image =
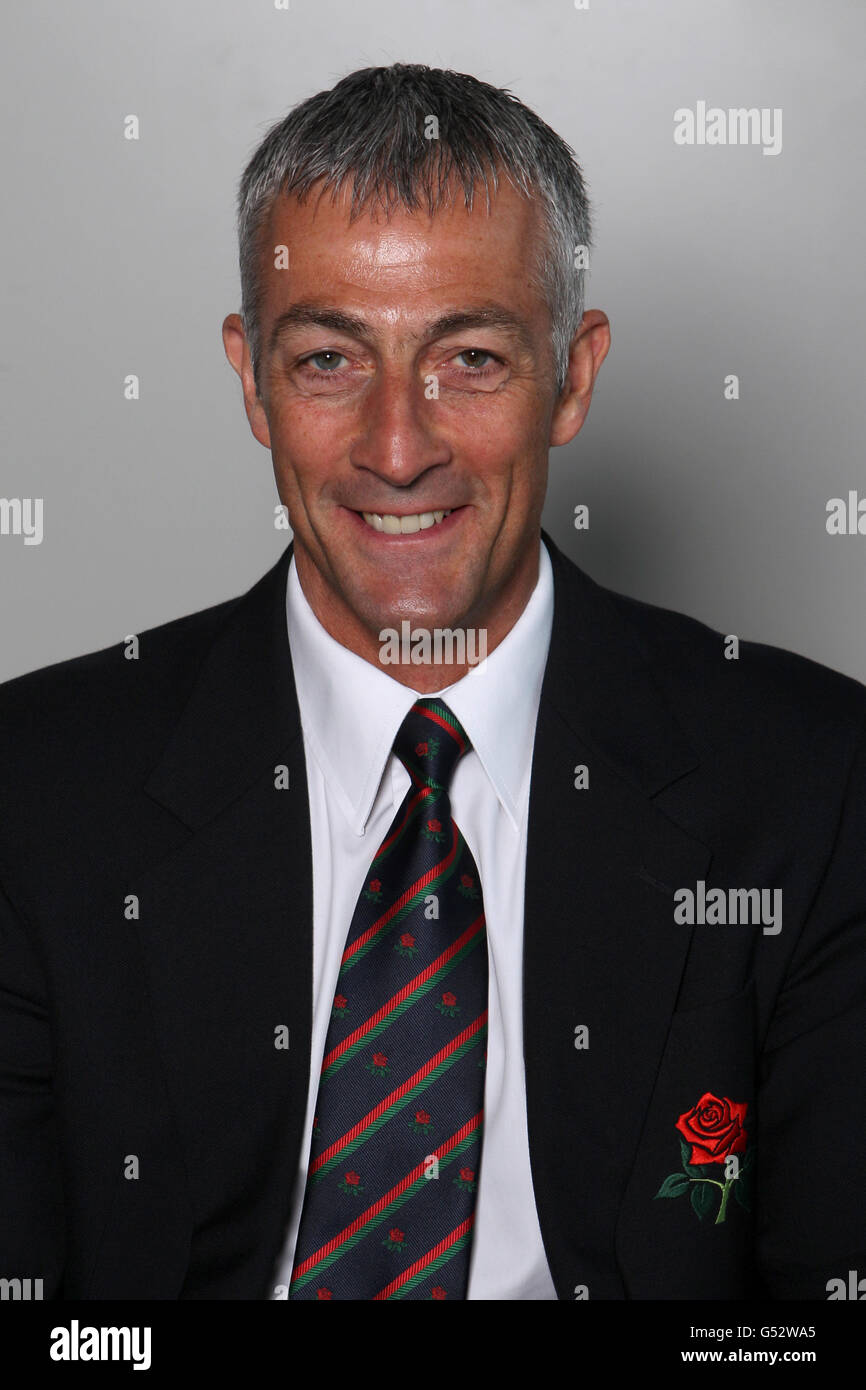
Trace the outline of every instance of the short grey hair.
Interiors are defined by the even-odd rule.
[[[351,176],[350,222],[375,203],[388,213],[397,204],[412,212],[425,203],[430,216],[444,203],[452,179],[463,186],[466,208],[471,212],[475,187],[483,184],[490,210],[490,189],[498,190],[500,170],[507,173],[519,193],[539,200],[544,232],[529,268],[530,280],[548,302],[552,323],[552,345],[557,395],[566,383],[570,345],[584,313],[584,268],[576,248],[591,249],[591,217],[584,179],[571,147],[513,94],[464,74],[411,63],[355,70],[332,87],[299,103],[266,133],[243,172],[238,195],[238,230],[243,322],[258,388],[262,346],[259,333],[261,232],[277,195],[293,195],[303,202],[320,179],[335,201]],[[424,138],[431,115],[438,121],[438,138]]]

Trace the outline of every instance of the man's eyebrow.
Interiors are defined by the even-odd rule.
[[[442,316],[429,325],[425,336],[432,340],[457,331],[485,327],[502,330],[513,335],[528,352],[534,350],[535,343],[527,323],[523,317],[504,306],[495,304],[447,314]]]
[[[440,316],[429,324],[421,333],[412,335],[415,340],[433,341],[453,332],[484,327],[503,330],[512,334],[527,351],[533,351],[535,344],[527,323],[520,315],[502,305],[492,304],[461,311],[454,311]],[[278,316],[271,331],[269,347],[273,350],[281,336],[292,328],[316,326],[336,331],[365,342],[374,342],[377,335],[364,320],[340,310],[301,300]]]
[[[281,336],[292,328],[315,326],[326,328],[366,341],[371,339],[370,329],[363,320],[336,309],[319,306],[308,302],[302,301],[295,304],[278,316],[271,330],[269,345],[272,351]]]

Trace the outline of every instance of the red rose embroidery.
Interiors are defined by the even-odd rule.
[[[421,1111],[416,1112],[415,1119],[420,1124],[426,1125],[430,1123],[430,1115],[425,1111],[421,1110]]]
[[[347,998],[341,994],[337,994],[334,999],[334,1007],[338,1009],[346,1009],[348,1002]]]
[[[431,1299],[438,1300],[443,1300],[447,1298],[447,1293],[445,1289],[440,1286],[435,1286],[431,1292]]]
[[[458,1176],[453,1179],[453,1184],[457,1186],[464,1192],[474,1192],[477,1185],[475,1179],[476,1175],[475,1170],[467,1167],[462,1167],[459,1172]]]
[[[415,753],[419,756],[426,756],[428,753],[428,742],[419,742],[415,747]]]
[[[404,1245],[405,1233],[399,1228],[392,1228],[389,1232],[387,1237],[381,1244],[392,1253],[399,1252],[405,1249]]]
[[[402,956],[413,960],[417,950],[416,939],[411,932],[404,932],[395,944],[393,949]]]
[[[457,886],[457,892],[466,899],[477,899],[479,896],[479,891],[473,876],[467,873],[462,873]]]
[[[460,1008],[457,1003],[457,996],[451,992],[445,992],[441,995],[440,1002],[434,1007],[445,1017],[455,1018],[460,1012]]]
[[[748,1103],[731,1102],[728,1098],[720,1098],[706,1092],[694,1107],[680,1116],[675,1126],[692,1148],[690,1162],[695,1165],[714,1163],[723,1163],[729,1154],[739,1154],[745,1151],[748,1137],[744,1124]]]
[[[368,901],[378,903],[382,897],[382,886],[381,881],[377,878],[372,878],[368,883],[364,890],[364,896]]]
[[[371,1075],[380,1077],[388,1075],[390,1070],[388,1066],[388,1057],[380,1051],[372,1054],[371,1060],[365,1064],[365,1068],[369,1071]]]
[[[427,820],[424,824],[422,831],[423,835],[429,840],[438,844],[444,843],[446,837],[442,827],[442,822],[437,818],[434,817]]]
[[[688,1195],[695,1215],[702,1221],[716,1210],[715,1226],[726,1222],[730,1196],[746,1211],[751,1212],[756,1145],[748,1145],[748,1135],[744,1125],[748,1104],[705,1093],[691,1110],[681,1114],[676,1123],[682,1170],[667,1175],[653,1199],[674,1199]],[[722,1170],[712,1165],[724,1165]]]
[[[332,1291],[326,1288],[320,1288],[317,1292],[317,1300],[330,1300],[333,1298]]]
[[[351,1186],[357,1186],[360,1182],[360,1175],[353,1171],[351,1171],[346,1173],[344,1179],[345,1183]]]

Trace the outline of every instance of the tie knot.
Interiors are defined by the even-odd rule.
[[[436,791],[447,791],[457,761],[470,746],[469,740],[458,720],[443,701],[435,699],[421,699],[415,703],[405,718],[394,741],[394,751],[416,783],[429,785]]]

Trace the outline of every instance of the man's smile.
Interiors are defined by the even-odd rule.
[[[408,514],[383,514],[372,512],[361,512],[366,523],[377,531],[389,534],[410,534],[430,528],[442,522],[445,516],[450,515],[450,510],[437,510]]]
[[[382,513],[345,509],[361,523],[363,530],[389,542],[400,541],[411,538],[420,538],[421,532],[425,542],[451,531],[467,508],[462,506],[448,509],[435,509],[427,511],[401,514],[393,513]]]

